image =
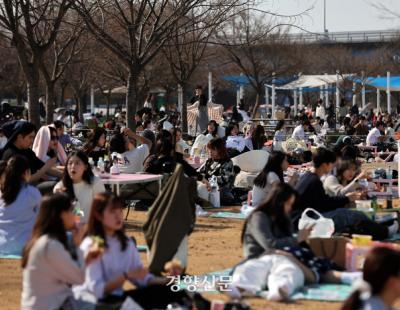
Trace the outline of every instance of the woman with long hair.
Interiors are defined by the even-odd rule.
[[[39,207],[41,199],[41,195],[39,191],[36,187],[29,185],[31,173],[30,172],[29,164],[25,158],[21,156],[11,157],[7,162],[5,162],[1,165],[0,174],[1,175],[0,184],[0,254],[7,255],[20,255],[24,246],[30,235],[36,218],[39,211]]]
[[[95,195],[105,191],[104,183],[98,177],[94,175],[89,164],[88,159],[85,153],[81,151],[77,151],[70,154],[67,160],[62,180],[55,185],[54,192],[65,192],[72,199],[76,199],[79,206],[84,214],[83,221],[86,222],[88,218],[92,202]]]
[[[266,139],[264,127],[261,125],[257,125],[254,129],[251,134],[251,137],[245,138],[247,150],[259,150],[263,148],[265,143],[267,139]]]
[[[258,174],[254,181],[252,196],[252,204],[256,206],[262,203],[266,198],[273,185],[276,183],[284,183],[284,173],[288,168],[289,164],[285,153],[278,151],[273,151],[270,155],[266,164],[262,171]],[[289,182],[293,186],[298,179],[297,175],[293,175]]]
[[[294,257],[312,271],[314,275],[314,282],[343,283],[349,284],[356,278],[360,277],[360,273],[352,273],[340,272],[333,270],[333,265],[328,259],[316,257],[305,243],[314,227],[308,227],[298,231],[297,237],[293,237],[293,228],[289,216],[296,198],[296,192],[290,185],[283,183],[279,183],[274,185],[267,199],[254,210],[247,219],[242,230],[242,240],[245,257],[251,259],[259,257],[267,253],[278,251],[283,251],[287,255]]]
[[[275,128],[275,132],[273,140],[273,149],[277,151],[281,151],[282,149],[282,144],[286,139],[285,124],[284,120],[279,120]]]
[[[59,193],[49,197],[45,197],[42,202],[38,216],[30,239],[23,250],[22,260],[23,276],[21,305],[22,309],[87,309],[88,305],[73,298],[71,285],[83,283],[85,274],[84,267],[101,255],[101,249],[90,248],[84,256],[79,247],[84,234],[84,227],[75,225],[75,216],[72,211],[74,207],[67,195]],[[67,232],[72,232],[72,238],[68,238]]]
[[[385,310],[394,309],[395,302],[400,296],[400,252],[398,251],[383,247],[375,247],[367,256],[363,268],[363,281],[360,281],[356,287],[358,287],[344,303],[342,310],[367,310],[374,309]]]
[[[358,180],[368,177],[365,171],[360,172],[356,177],[357,172],[359,169],[359,165],[356,161],[352,160],[341,160],[336,166],[336,175],[329,175],[324,181],[324,188],[326,193],[330,196],[344,196],[349,193],[353,192],[362,187],[358,184]]]
[[[128,296],[132,298],[145,309],[151,309],[155,308],[164,309],[168,304],[176,302],[182,302],[186,295],[184,292],[176,293],[172,292],[170,288],[166,286],[168,279],[154,276],[144,267],[134,241],[125,234],[123,216],[123,200],[110,193],[102,193],[95,196],[93,203],[88,223],[87,236],[82,243],[80,248],[85,253],[92,247],[96,239],[101,238],[104,242],[104,253],[102,257],[87,267],[85,281],[83,285],[74,288],[74,292],[78,295],[81,293],[88,293],[101,303],[106,304],[121,302]],[[124,291],[123,284],[127,281],[135,285],[137,289],[129,291]]]
[[[209,134],[214,138],[218,137],[218,132],[219,124],[214,120],[210,120],[208,123],[207,128],[203,133],[203,135],[205,135]]]
[[[233,163],[229,157],[225,143],[222,138],[217,138],[210,141],[207,146],[210,156],[210,157],[198,170],[203,176],[205,180],[204,185],[206,190],[198,189],[198,192],[201,198],[208,200],[208,192],[212,190],[208,181],[214,175],[217,179],[220,195],[220,200],[222,205],[228,205],[234,202],[234,198],[232,191],[234,183],[235,175]]]
[[[100,157],[102,158],[107,154],[107,150],[105,149],[106,139],[106,130],[102,128],[96,128],[92,134],[89,138],[88,142],[84,145],[83,150],[87,155],[88,157],[93,159],[93,160],[96,165]]]

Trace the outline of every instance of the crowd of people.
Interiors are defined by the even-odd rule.
[[[290,135],[284,119],[273,123],[275,130],[270,135],[262,124],[251,123],[242,106],[222,122],[208,119],[206,98],[198,86],[193,102],[199,102],[200,132],[195,138],[181,133],[179,113],[166,114],[155,111],[149,97],[144,108],[135,115],[136,131],[125,127],[124,115],[118,115],[101,123],[96,121],[94,127],[86,131],[77,120],[70,136],[61,120],[38,128],[28,121],[16,120],[5,123],[0,130],[6,139],[0,152],[0,255],[22,255],[23,279],[21,303],[23,309],[93,309],[97,306],[121,305],[129,299],[146,309],[164,308],[173,303],[185,304],[190,300],[200,301],[184,291],[174,292],[169,288],[165,277],[153,274],[143,266],[135,241],[124,232],[123,210],[137,191],[137,185],[124,185],[118,198],[102,181],[102,175],[117,167],[120,173],[146,173],[164,175],[164,185],[178,166],[182,166],[185,176],[197,182],[196,206],[209,209],[216,202],[210,198],[217,191],[219,204],[226,206],[240,205],[247,200],[250,191],[253,210],[246,219],[241,236],[244,258],[234,269],[230,295],[239,299],[245,292],[255,294],[267,285],[269,300],[286,300],[299,288],[308,283],[351,283],[363,280],[364,286],[352,294],[344,305],[344,309],[389,309],[400,294],[399,283],[400,253],[389,249],[374,249],[366,260],[363,273],[342,271],[329,258],[317,257],[307,244],[314,226],[298,229],[299,218],[308,207],[333,220],[337,234],[369,234],[376,240],[385,240],[396,234],[399,228],[397,221],[377,223],[361,211],[354,209],[354,201],[367,198],[367,189],[358,181],[372,178],[361,164],[369,160],[356,146],[363,139],[367,147],[375,147],[378,152],[396,149],[393,119],[388,115],[359,115],[352,109],[340,119],[342,124],[337,142],[330,144],[320,139],[330,130],[330,115],[319,100],[314,109],[302,109],[296,119],[297,124]],[[266,163],[246,188],[236,187],[235,179],[242,169],[235,163],[235,157],[264,150]],[[166,268],[165,275],[183,272],[183,268]],[[138,288],[125,292],[123,286],[128,280]],[[301,163],[307,171],[293,171],[289,166]],[[293,141],[298,144],[293,148],[288,147]],[[361,292],[370,292],[366,298]],[[204,299],[202,305],[209,305]]]

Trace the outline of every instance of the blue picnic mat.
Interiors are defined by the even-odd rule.
[[[19,255],[1,255],[0,253],[0,259],[21,259],[21,256]]]
[[[346,300],[351,293],[352,289],[350,285],[330,284],[316,284],[303,287],[291,296],[291,300],[310,300],[321,301],[340,302]],[[215,288],[217,282],[221,283],[231,281],[230,274],[233,269],[225,269],[222,270],[198,276],[185,276],[179,283],[179,288],[198,292],[219,293]],[[260,296],[265,295],[265,292],[260,292],[256,295]]]
[[[400,233],[397,233],[392,236],[392,237],[385,240],[383,241],[400,241]]]
[[[324,301],[337,302],[341,302],[347,299],[350,295],[352,291],[351,286],[342,284],[316,284],[312,285],[306,286],[299,290],[291,296],[291,299],[296,300],[307,300]]]
[[[0,254],[0,259],[21,259],[21,256],[19,255],[4,255]],[[146,252],[148,248],[147,245],[138,245],[137,248],[139,252]]]
[[[225,212],[216,212],[211,214],[210,217],[217,218],[221,218],[238,219],[246,219],[246,215],[242,214],[243,213]]]
[[[139,252],[146,252],[148,250],[148,246],[146,245],[138,245],[137,248]]]

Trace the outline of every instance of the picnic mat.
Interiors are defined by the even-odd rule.
[[[21,256],[19,255],[4,255],[0,254],[0,259],[21,259]],[[139,252],[146,252],[148,249],[147,245],[138,245],[137,248]]]
[[[19,255],[4,255],[0,254],[0,259],[21,259],[21,256]]]
[[[400,233],[397,233],[392,236],[392,237],[385,240],[383,241],[390,241],[388,242],[396,241],[400,241]]]
[[[337,302],[341,302],[347,299],[350,295],[352,291],[352,287],[348,285],[340,284],[342,285],[334,284],[318,284],[306,286],[299,290],[293,295],[292,294],[291,299],[296,300],[307,300],[324,301]]]
[[[242,214],[243,213],[225,212],[216,212],[211,214],[210,217],[217,218],[221,218],[238,219],[246,219],[246,215]]]
[[[349,285],[327,284],[316,284],[303,287],[290,297],[293,300],[313,300],[318,301],[341,302],[347,299],[353,289]],[[231,280],[230,274],[233,269],[224,269],[224,270],[213,272],[198,276],[187,276],[178,281],[178,285],[179,289],[186,289],[190,291],[214,293],[220,293],[215,289],[215,285],[218,281],[220,284],[225,283],[229,283]],[[256,295],[262,296],[266,295],[264,290]]]

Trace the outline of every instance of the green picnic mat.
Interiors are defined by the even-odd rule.
[[[221,218],[238,219],[246,219],[246,215],[242,214],[243,213],[225,212],[216,212],[211,214],[210,217],[217,218]]]

